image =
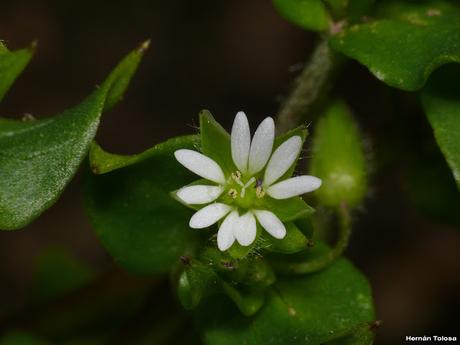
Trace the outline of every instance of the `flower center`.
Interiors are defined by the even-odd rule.
[[[229,203],[236,203],[239,207],[247,209],[251,207],[257,199],[262,198],[265,194],[265,193],[262,187],[262,180],[254,176],[248,177],[243,177],[239,170],[231,174],[231,180],[228,184],[228,188],[227,195],[229,198]]]

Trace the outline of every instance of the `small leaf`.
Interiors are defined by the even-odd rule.
[[[178,163],[174,157],[174,151],[185,148],[192,149],[196,143],[196,136],[186,136],[171,139],[135,156],[119,156],[99,153],[91,155],[90,166],[95,167],[105,167],[99,171],[111,171],[102,175],[94,175],[88,170],[85,180],[85,188],[88,212],[94,228],[104,246],[120,265],[131,271],[141,273],[166,273],[178,260],[181,255],[191,254],[200,233],[196,230],[189,228],[188,224],[192,212],[173,199],[169,193],[195,180],[194,175]],[[113,170],[117,166],[122,168]],[[102,158],[101,163],[97,158]],[[113,164],[109,161],[113,158]]]
[[[338,102],[329,107],[325,114],[319,121],[317,125],[313,143],[313,158],[311,162],[311,174],[322,179],[322,186],[315,192],[320,202],[326,206],[333,207],[338,207],[342,202],[346,202],[350,206],[356,206],[361,202],[366,194],[367,188],[367,168],[362,145],[362,141],[357,127],[350,115],[350,111],[344,103]]]
[[[72,178],[86,154],[90,144],[94,137],[97,129],[102,111],[107,107],[111,107],[116,100],[120,99],[143,54],[145,46],[143,46],[128,55],[113,71],[102,85],[89,97],[77,106],[54,117],[32,122],[22,122],[4,119],[0,119],[0,229],[9,230],[21,228],[28,224],[54,203]]]
[[[374,313],[371,294],[367,281],[346,259],[340,259],[326,270],[299,278],[287,278],[274,284],[275,288],[269,291],[265,304],[254,316],[248,318],[241,315],[228,300],[220,298],[209,299],[199,307],[196,316],[197,321],[203,332],[205,345],[227,345],[240,344],[263,345],[267,344],[276,345],[316,345],[332,340],[336,337],[341,337],[355,330],[358,325],[374,320]]]
[[[390,86],[411,91],[421,89],[432,71],[441,65],[451,62],[460,62],[460,10],[455,5],[442,1],[406,2],[391,1],[384,2],[378,13],[379,19],[368,23],[355,25],[340,33],[331,40],[332,46],[337,50],[367,66],[376,77]]]
[[[306,30],[323,31],[327,29],[329,25],[329,16],[325,7],[325,6],[321,0],[273,0],[274,5],[278,11],[284,18],[292,23],[297,25]]]
[[[214,118],[209,111],[205,110],[200,112],[200,123],[201,145],[201,149],[202,153],[211,158],[221,167],[227,176],[236,170],[236,168],[233,162],[231,152],[230,135]]]
[[[433,129],[436,140],[442,152],[448,163],[460,190],[460,97],[457,87],[460,76],[460,65],[447,66],[435,73],[425,88],[422,93],[422,104],[431,125]]]
[[[2,100],[9,89],[21,72],[22,72],[29,62],[34,52],[35,44],[28,48],[15,51],[11,52],[0,42],[0,101]]]
[[[241,287],[237,288],[226,282],[222,282],[222,287],[225,293],[235,304],[243,315],[248,316],[254,315],[263,306],[265,299],[265,290],[261,289],[254,288],[248,287]]]

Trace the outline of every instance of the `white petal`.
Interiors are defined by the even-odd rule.
[[[307,175],[302,175],[304,176],[299,176],[290,178],[277,183],[269,187],[266,192],[270,196],[275,199],[285,199],[304,194],[313,191],[317,189],[321,186],[322,180],[316,177]]]
[[[279,239],[283,239],[286,234],[286,229],[284,225],[277,216],[273,213],[269,211],[263,210],[253,210],[258,220],[261,225],[269,234],[275,238]]]
[[[239,170],[244,174],[247,170],[248,161],[250,146],[250,130],[248,120],[244,112],[239,111],[234,120],[231,135],[231,147],[232,157],[235,164]]]
[[[201,209],[194,214],[190,220],[189,225],[192,228],[199,229],[208,227],[212,225],[218,221],[231,211],[231,207],[225,204],[219,203],[213,203]]]
[[[221,251],[224,251],[231,247],[235,240],[234,229],[235,225],[238,221],[239,216],[237,211],[233,211],[228,215],[222,223],[218,231],[217,237],[217,241],[218,247]]]
[[[272,152],[273,145],[275,134],[275,125],[273,120],[271,117],[267,117],[259,126],[256,131],[253,137],[250,150],[249,157],[249,165],[248,169],[250,174],[254,174],[262,170],[266,164]]]
[[[205,204],[213,201],[221,195],[223,191],[223,187],[219,186],[201,185],[194,185],[192,186],[187,186],[180,189],[176,192],[177,197],[187,204]]]
[[[215,161],[208,157],[198,152],[192,150],[184,149],[176,150],[174,154],[178,162],[194,173],[208,180],[221,184],[225,184],[225,177],[223,172],[219,165]]]
[[[253,243],[256,237],[257,228],[256,227],[256,221],[254,216],[251,212],[247,212],[244,216],[239,217],[238,221],[235,225],[235,231],[234,229],[235,236],[240,245],[244,246],[248,246]]]
[[[275,151],[271,157],[266,169],[265,174],[264,181],[264,185],[269,186],[281,177],[292,165],[296,160],[298,156],[301,149],[302,143],[302,139],[298,136],[293,136],[281,144]]]

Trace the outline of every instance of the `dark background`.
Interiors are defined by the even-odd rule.
[[[39,118],[54,115],[78,102],[92,91],[122,56],[146,39],[151,39],[151,45],[123,101],[104,117],[98,133],[98,140],[107,150],[119,153],[136,153],[172,136],[194,132],[198,113],[203,108],[209,109],[226,128],[230,127],[234,114],[241,109],[247,113],[253,126],[266,116],[276,116],[283,95],[288,93],[290,85],[315,44],[316,36],[296,28],[280,18],[268,0],[194,1],[49,1],[3,0],[0,5],[0,38],[12,49],[24,47],[37,39],[38,47],[35,57],[0,106],[1,116],[18,117],[28,112]],[[368,277],[373,288],[378,317],[384,323],[378,331],[376,344],[401,344],[406,335],[459,335],[456,314],[460,306],[460,233],[451,224],[456,222],[428,214],[415,205],[408,191],[411,181],[409,170],[413,161],[420,161],[419,148],[414,149],[406,142],[422,142],[436,158],[424,163],[445,166],[434,146],[431,132],[413,94],[398,93],[383,86],[361,66],[351,62],[339,79],[335,92],[345,96],[353,108],[366,138],[373,169],[370,195],[356,215],[356,228],[347,255]],[[22,231],[0,233],[0,315],[21,305],[31,285],[37,256],[51,245],[66,246],[79,258],[102,272],[114,265],[97,240],[84,213],[79,175],[57,203],[35,222]],[[393,106],[408,101],[406,106]],[[451,179],[446,173],[442,179]]]

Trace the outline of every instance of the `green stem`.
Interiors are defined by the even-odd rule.
[[[339,257],[340,257],[348,245],[351,232],[351,218],[349,208],[344,202],[338,209],[337,211],[339,219],[339,237],[334,247],[329,250],[326,254],[315,259],[303,262],[295,262],[285,263],[283,266],[283,271],[292,274],[305,274],[319,271],[325,268],[334,262]]]
[[[283,133],[298,126],[304,121],[320,111],[324,103],[326,94],[330,91],[332,83],[331,82],[334,78],[341,64],[341,59],[330,49],[327,36],[323,36],[317,45],[307,64],[299,76],[294,83],[294,86],[290,94],[284,102],[280,110],[277,120],[277,129],[279,133]]]

